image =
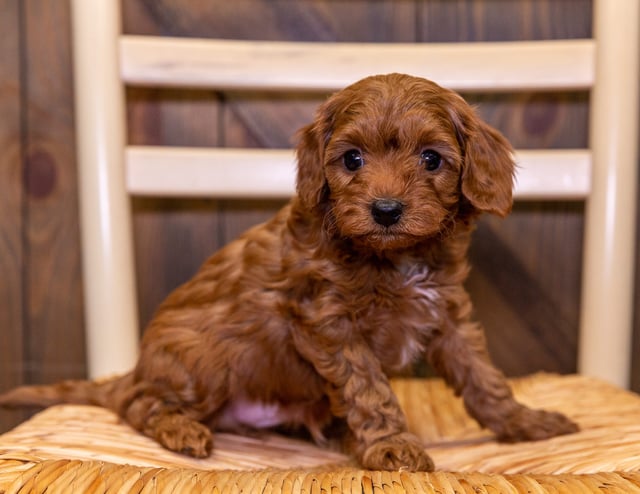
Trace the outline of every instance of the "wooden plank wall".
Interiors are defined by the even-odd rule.
[[[24,375],[24,364],[21,358],[23,354],[23,317],[22,268],[24,260],[22,249],[22,234],[23,224],[21,175],[22,153],[21,130],[21,112],[22,98],[20,83],[20,57],[19,50],[20,38],[18,1],[0,0],[0,116],[0,181],[0,276],[0,390],[21,383]],[[23,415],[18,412],[0,412],[0,427],[16,423]]]
[[[0,0],[0,212],[0,391],[23,382],[46,382],[85,375],[73,114],[68,0]],[[210,0],[127,0],[123,3],[125,32],[131,33],[275,40],[411,42],[577,38],[591,35],[591,0]],[[579,203],[519,203],[507,221],[487,217],[479,226],[471,254],[474,268],[468,284],[474,298],[478,317],[485,323],[495,361],[512,376],[539,370],[574,372],[578,317],[583,206]],[[138,144],[154,144],[288,147],[295,130],[308,121],[324,95],[223,94],[213,91],[179,91],[136,88],[129,90],[129,140]],[[210,253],[247,227],[272,215],[280,202],[138,199],[134,203],[141,320],[146,323],[160,299],[195,271]],[[517,147],[582,147],[587,140],[588,95],[569,94],[465,95],[489,122],[501,129]],[[0,432],[13,425],[23,415],[0,410]],[[635,359],[633,386],[640,391],[640,358]],[[640,354],[640,337],[635,340],[636,355]]]
[[[0,140],[1,146],[0,165],[0,322],[2,337],[0,344],[0,389],[5,389],[23,382],[46,382],[85,375],[84,348],[77,206],[72,82],[68,2],[64,0],[0,0]],[[1,412],[0,430],[14,424],[24,414]]]

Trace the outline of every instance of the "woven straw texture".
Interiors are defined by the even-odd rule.
[[[396,380],[393,385],[407,415],[410,429],[422,438],[438,469],[437,473],[373,472],[360,470],[348,457],[315,446],[307,442],[271,434],[248,436],[217,434],[212,458],[197,460],[168,452],[149,439],[137,434],[110,412],[100,408],[80,406],[59,406],[48,409],[0,437],[0,494],[23,492],[167,493],[208,492],[395,492],[460,493],[574,493],[640,493],[640,397],[596,380],[579,376],[554,376],[541,374],[512,381],[517,398],[533,407],[562,411],[580,424],[582,431],[576,434],[535,443],[498,444],[466,415],[460,401],[438,380]]]

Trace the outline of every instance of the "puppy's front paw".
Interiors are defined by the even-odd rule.
[[[421,441],[415,436],[409,433],[400,433],[388,437],[374,443],[365,450],[362,459],[362,463],[365,468],[373,470],[388,470],[390,471],[404,469],[411,471],[434,471],[434,466],[433,462],[427,454]]]
[[[573,433],[579,431],[579,427],[564,415],[560,413],[541,410],[533,410],[526,407],[522,406],[506,420],[500,430],[496,432],[498,440],[505,442],[532,441],[547,439],[555,436]]]
[[[213,445],[213,440],[211,430],[204,425],[180,414],[170,414],[157,417],[152,423],[153,430],[150,435],[166,448],[173,451],[197,458],[204,458],[210,455]]]

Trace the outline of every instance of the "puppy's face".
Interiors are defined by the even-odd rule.
[[[341,235],[370,244],[373,249],[393,249],[412,244],[421,239],[438,233],[447,219],[456,209],[459,199],[459,181],[462,163],[462,156],[453,126],[445,111],[436,104],[415,99],[409,95],[399,98],[396,91],[385,85],[378,87],[367,85],[343,101],[340,109],[335,113],[332,129],[324,149],[323,168],[335,226]]]
[[[314,123],[303,130],[299,153],[298,193],[302,202],[313,209],[324,205],[328,228],[334,228],[340,236],[349,238],[376,251],[394,250],[409,247],[426,238],[438,235],[450,227],[463,201],[480,209],[504,215],[510,210],[513,167],[510,146],[498,133],[481,122],[460,96],[426,80],[397,74],[367,78],[335,94],[321,107]]]

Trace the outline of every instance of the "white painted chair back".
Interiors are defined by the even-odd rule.
[[[294,158],[292,150],[200,149],[127,146],[125,139],[124,85],[208,87],[217,89],[336,90],[367,75],[397,71],[426,77],[452,89],[481,91],[560,90],[589,90],[591,99],[589,149],[555,150],[518,150],[517,199],[586,199],[587,206],[578,371],[627,387],[629,380],[631,352],[636,190],[638,157],[638,80],[640,0],[594,0],[594,39],[520,42],[425,44],[296,43],[162,38],[121,35],[118,0],[72,0],[78,149],[81,198],[81,217],[89,371],[93,377],[131,369],[137,355],[138,329],[129,195],[244,197],[287,197],[294,193]]]

